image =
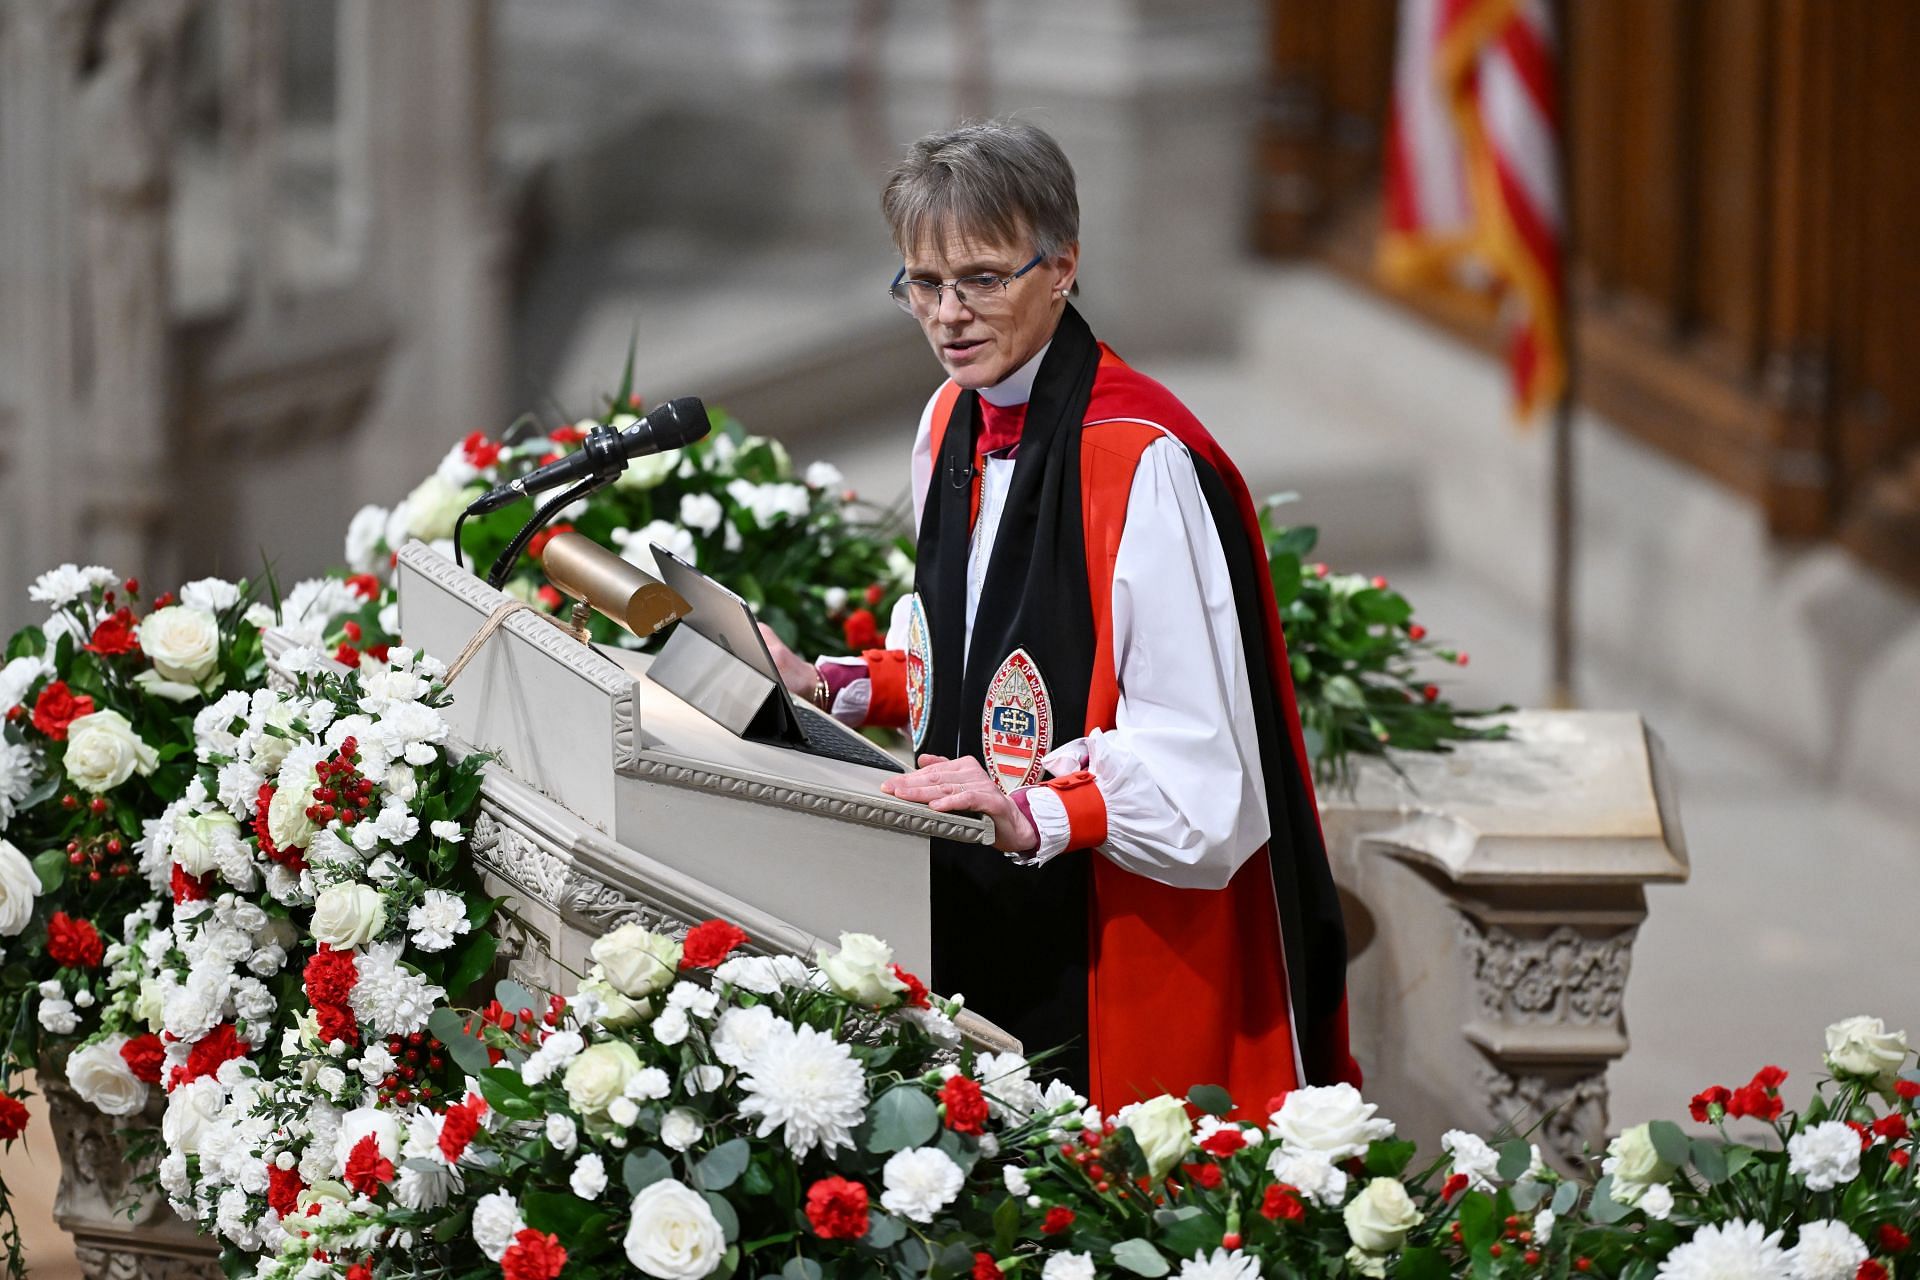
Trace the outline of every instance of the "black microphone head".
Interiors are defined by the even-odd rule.
[[[646,419],[655,449],[662,451],[680,448],[700,440],[711,432],[711,423],[702,401],[696,397],[680,397],[667,402],[648,413]]]

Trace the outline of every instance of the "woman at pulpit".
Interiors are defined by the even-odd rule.
[[[912,736],[919,768],[882,785],[894,797],[991,817],[999,851],[936,841],[932,850],[933,983],[1020,1037],[1030,1052],[1063,1044],[1054,1067],[1104,1108],[1201,1083],[1223,1084],[1250,1114],[1293,1086],[1359,1080],[1346,1038],[1344,937],[1254,506],[1240,474],[1198,420],[1166,390],[1097,341],[1076,307],[1079,209],[1072,168],[1054,139],[1029,123],[990,119],[917,140],[888,179],[881,202],[902,259],[889,293],[922,330],[947,377],[921,414],[910,462],[919,547],[915,590],[896,610],[885,649],[810,662],[776,649],[787,685],[850,724],[900,726]]]

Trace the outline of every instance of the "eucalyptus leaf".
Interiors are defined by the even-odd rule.
[[[658,1150],[649,1148],[631,1152],[625,1158],[622,1165],[622,1181],[630,1195],[636,1195],[645,1187],[670,1176],[672,1172],[671,1162]]]
[[[1569,1213],[1577,1206],[1580,1196],[1580,1185],[1570,1182],[1563,1182],[1556,1188],[1551,1207],[1556,1216],[1563,1216]]]
[[[691,1173],[694,1185],[704,1191],[721,1191],[732,1185],[747,1168],[751,1158],[751,1145],[743,1138],[735,1138],[713,1149],[693,1165]]]
[[[1677,1124],[1668,1120],[1653,1120],[1648,1127],[1649,1137],[1660,1160],[1667,1165],[1676,1169],[1684,1166],[1688,1160],[1690,1149],[1689,1141]]]
[[[906,1150],[923,1145],[931,1139],[940,1126],[937,1108],[930,1098],[915,1085],[903,1084],[890,1089],[875,1104],[870,1115],[872,1128],[867,1144],[869,1150],[878,1153]]]
[[[1228,1091],[1218,1085],[1205,1084],[1192,1086],[1187,1095],[1187,1101],[1203,1112],[1217,1116],[1224,1116],[1233,1109],[1233,1101]]]
[[[1496,1171],[1499,1178],[1504,1182],[1515,1182],[1531,1166],[1532,1148],[1526,1141],[1514,1140],[1503,1144],[1499,1149],[1499,1159]]]
[[[1137,1275],[1148,1277],[1166,1276],[1172,1268],[1157,1248],[1149,1241],[1138,1239],[1130,1239],[1113,1246],[1111,1254],[1114,1263]]]
[[[429,1020],[429,1033],[445,1046],[449,1055],[464,1072],[476,1076],[488,1069],[491,1064],[487,1049],[481,1038],[465,1030],[465,1021],[460,1013],[452,1009],[443,1007],[432,1014]]]

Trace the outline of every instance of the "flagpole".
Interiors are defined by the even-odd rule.
[[[1567,385],[1555,405],[1550,444],[1551,460],[1551,513],[1549,678],[1548,705],[1559,710],[1576,706],[1573,678],[1575,659],[1573,607],[1573,576],[1575,553],[1575,495],[1573,441],[1574,400],[1570,357]],[[1572,345],[1570,334],[1566,346],[1570,356]]]

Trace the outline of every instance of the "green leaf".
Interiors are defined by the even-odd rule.
[[[465,1028],[465,1021],[457,1010],[443,1007],[434,1011],[429,1020],[429,1030],[433,1037],[441,1041],[456,1064],[466,1073],[477,1076],[491,1067],[490,1056],[484,1043],[477,1035],[469,1033]]]
[[[993,1251],[996,1257],[1003,1257],[1012,1252],[1020,1221],[1020,1200],[1009,1196],[998,1205],[993,1214],[994,1242]]]
[[[531,1091],[512,1069],[496,1068],[481,1072],[478,1077],[482,1095],[490,1107],[509,1120],[525,1120],[537,1118],[543,1114],[543,1107],[532,1098]]]
[[[772,1177],[761,1162],[750,1163],[740,1184],[744,1193],[750,1196],[764,1196],[773,1190]]]
[[[1223,1088],[1217,1085],[1206,1084],[1193,1086],[1187,1095],[1187,1101],[1203,1112],[1217,1116],[1226,1116],[1233,1108],[1233,1101],[1229,1093]]]
[[[671,1162],[658,1150],[649,1148],[629,1153],[623,1162],[622,1170],[623,1182],[630,1195],[636,1195],[644,1187],[671,1175],[672,1171]]]
[[[1734,1145],[1724,1150],[1729,1179],[1735,1177],[1750,1163],[1757,1158],[1758,1154],[1753,1148],[1740,1145]]]
[[[1531,1164],[1532,1154],[1530,1145],[1526,1141],[1514,1140],[1501,1145],[1499,1152],[1499,1159],[1496,1171],[1501,1181],[1510,1183],[1520,1178]]]
[[[869,1247],[879,1250],[889,1249],[906,1235],[906,1227],[896,1218],[887,1214],[876,1214],[871,1217],[869,1231],[862,1241]]]
[[[1394,1273],[1396,1280],[1448,1280],[1450,1270],[1444,1256],[1438,1248],[1418,1246],[1404,1249],[1396,1265]]]
[[[745,1138],[735,1138],[713,1149],[693,1165],[691,1172],[693,1183],[697,1188],[707,1191],[721,1191],[732,1185],[747,1168],[751,1157],[751,1146]]]
[[[1675,1169],[1681,1168],[1687,1163],[1690,1149],[1689,1141],[1677,1124],[1668,1120],[1654,1120],[1649,1125],[1649,1136],[1660,1160]]]
[[[11,661],[22,657],[37,656],[44,652],[45,640],[43,631],[38,626],[29,626],[13,634],[9,641],[5,652],[6,660]]]
[[[1178,1258],[1189,1258],[1197,1251],[1211,1252],[1219,1244],[1226,1225],[1218,1218],[1200,1211],[1166,1228],[1158,1240],[1159,1249]]]
[[[823,1280],[824,1273],[819,1263],[807,1258],[796,1257],[789,1260],[779,1273],[782,1280]]]
[[[730,1244],[737,1240],[739,1233],[739,1222],[736,1212],[724,1196],[712,1191],[706,1191],[703,1195],[723,1231],[725,1240]]]
[[[900,1151],[923,1145],[934,1136],[940,1124],[937,1108],[930,1098],[915,1085],[899,1085],[883,1094],[870,1113],[872,1127],[867,1144],[868,1150],[877,1153]]]
[[[1580,1195],[1579,1185],[1571,1182],[1562,1182],[1556,1190],[1551,1206],[1556,1216],[1564,1216],[1572,1211],[1578,1203]]]
[[[449,998],[460,999],[491,969],[497,950],[498,940],[491,932],[477,932],[471,936],[458,952],[445,982]]]
[[[973,1267],[973,1252],[964,1241],[954,1241],[945,1245],[934,1259],[929,1274],[932,1280],[952,1280],[956,1277],[970,1275]]]
[[[576,1237],[585,1221],[597,1212],[593,1203],[567,1192],[529,1190],[520,1198],[523,1214],[528,1226],[569,1239]]]
[[[1113,1246],[1111,1253],[1114,1263],[1139,1276],[1156,1277],[1167,1275],[1171,1268],[1157,1248],[1146,1240],[1130,1239]]]
[[[1370,1144],[1365,1160],[1366,1169],[1375,1176],[1386,1177],[1398,1177],[1416,1154],[1417,1144],[1409,1140],[1378,1139]]]
[[[437,1223],[431,1228],[430,1233],[434,1239],[443,1243],[454,1239],[467,1233],[471,1214],[471,1206],[466,1206]]]
[[[67,855],[60,849],[49,849],[33,857],[32,866],[40,882],[42,894],[51,894],[61,887],[66,877]]]
[[[1613,1177],[1609,1175],[1602,1177],[1595,1185],[1588,1213],[1593,1222],[1600,1225],[1611,1225],[1620,1221],[1632,1212],[1632,1208],[1615,1200],[1612,1195]]]
[[[495,997],[506,1010],[516,1014],[523,1009],[533,1009],[537,1011],[547,1003],[538,999],[529,990],[519,983],[510,979],[502,979],[495,986]]]
[[[1719,1185],[1727,1180],[1729,1171],[1726,1154],[1719,1142],[1700,1137],[1691,1143],[1690,1152],[1694,1168],[1709,1185]]]
[[[1498,1238],[1500,1229],[1495,1201],[1483,1192],[1471,1191],[1462,1197],[1458,1211],[1463,1243],[1470,1252],[1480,1250]]]

